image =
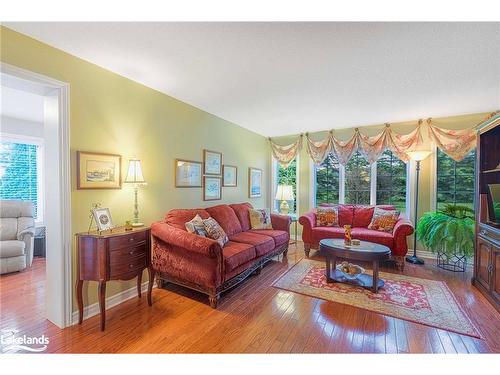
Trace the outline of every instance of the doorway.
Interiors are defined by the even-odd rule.
[[[2,296],[6,296],[1,305],[2,328],[17,330],[22,327],[16,327],[37,319],[42,321],[46,319],[61,328],[71,325],[72,303],[71,261],[70,168],[69,135],[69,84],[7,64],[1,63],[0,80],[2,91],[2,121],[1,134],[2,144],[31,150],[36,159],[32,164],[28,178],[25,183],[31,185],[26,191],[30,192],[29,196],[8,195],[1,199],[14,199],[31,200],[34,206],[36,227],[34,245],[34,262],[19,272],[1,275]],[[3,317],[9,315],[9,319],[5,321]],[[13,292],[19,286],[19,293]]]

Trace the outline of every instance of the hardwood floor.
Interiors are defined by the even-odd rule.
[[[50,338],[47,352],[96,353],[350,353],[500,353],[500,315],[470,283],[471,273],[454,273],[443,271],[430,264],[423,266],[406,265],[405,274],[417,277],[445,280],[461,305],[479,330],[483,339],[477,339],[386,316],[353,307],[281,290],[270,286],[273,281],[303,257],[302,243],[291,246],[287,257],[274,260],[264,267],[260,275],[251,277],[244,283],[223,295],[218,310],[209,307],[205,296],[170,284],[167,290],[153,290],[153,307],[148,307],[146,298],[130,300],[107,311],[106,332],[99,331],[99,317],[95,316],[78,325],[61,330],[43,318],[45,300],[43,282],[45,270],[43,261],[36,260],[32,271],[0,277],[1,306],[1,329],[18,329],[18,335],[45,335]],[[385,272],[399,272],[389,265],[381,268]]]

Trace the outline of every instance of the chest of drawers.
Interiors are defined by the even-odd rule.
[[[83,322],[83,281],[95,281],[99,283],[98,289],[101,320],[101,330],[105,330],[105,304],[106,282],[113,280],[129,280],[137,277],[137,289],[138,297],[141,297],[142,274],[144,269],[148,269],[150,281],[148,292],[148,302],[151,306],[151,295],[150,291],[152,287],[151,262],[151,236],[149,227],[142,227],[127,231],[123,228],[116,228],[111,232],[100,233],[96,232],[77,234],[77,257],[78,261],[77,276],[77,297],[79,312],[79,324]]]

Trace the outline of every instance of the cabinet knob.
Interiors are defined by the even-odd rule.
[[[133,236],[132,238],[131,236],[129,239],[129,242],[133,242],[134,240]]]
[[[493,267],[494,269],[493,264],[489,264],[487,268],[488,272],[491,273],[493,272]]]
[[[129,252],[129,255],[133,255],[134,253],[133,249],[132,251]]]
[[[129,268],[131,269],[135,266],[133,264],[129,264]]]

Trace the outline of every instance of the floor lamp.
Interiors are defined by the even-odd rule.
[[[420,162],[426,158],[431,154],[431,151],[424,150],[426,151],[413,151],[407,152],[411,160],[416,161],[416,178],[415,211],[414,215],[415,221],[414,219],[415,227],[414,235],[413,256],[406,256],[406,261],[413,264],[422,265],[424,264],[424,260],[417,257],[416,251],[417,239],[417,233],[416,228],[418,217],[418,206],[419,186],[419,182]]]

